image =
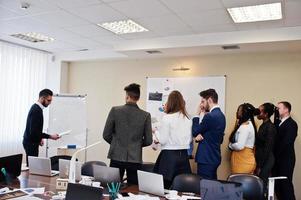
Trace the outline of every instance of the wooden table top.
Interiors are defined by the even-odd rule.
[[[0,183],[0,188],[5,187],[9,187],[17,189],[28,188],[45,187],[45,191],[46,193],[49,191],[54,192],[56,195],[58,191],[59,192],[56,188],[56,180],[58,176],[51,177],[29,174],[29,171],[23,171],[19,177],[10,184],[9,185],[5,185]],[[126,186],[123,190],[122,188],[121,192],[130,192],[134,194],[139,194],[138,186],[136,185],[132,185],[130,186]],[[51,199],[51,196],[43,195],[34,195],[40,198],[48,200]],[[103,200],[109,200],[109,196],[104,196]],[[161,200],[163,200],[167,198],[164,198],[160,197]]]

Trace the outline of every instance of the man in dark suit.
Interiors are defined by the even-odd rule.
[[[23,146],[25,150],[26,154],[27,167],[28,165],[28,156],[34,156],[38,157],[39,151],[39,145],[43,146],[43,138],[56,140],[60,137],[58,136],[60,135],[56,134],[51,135],[43,133],[43,109],[47,107],[51,103],[53,94],[51,90],[47,89],[43,89],[39,94],[39,98],[37,102],[33,104],[28,114],[27,118],[26,127],[23,138]]]
[[[110,148],[108,154],[108,158],[111,159],[110,166],[113,167],[119,168],[121,180],[123,177],[126,169],[127,179],[128,183],[133,184],[137,184],[137,170],[141,168],[142,158],[142,147],[148,146],[152,144],[152,138],[151,117],[150,113],[146,112],[138,108],[137,102],[140,97],[140,85],[133,83],[125,87],[126,95],[126,104],[122,106],[117,106],[112,108],[108,116],[103,133],[104,140],[110,144]]]
[[[203,118],[201,124],[198,117],[193,117],[192,133],[195,138],[196,142],[199,142],[198,146],[195,159],[197,163],[197,170],[198,174],[203,178],[210,179],[217,179],[217,169],[221,162],[221,154],[220,145],[222,144],[226,122],[224,114],[221,111],[218,105],[218,95],[214,89],[210,89],[200,92],[201,99],[200,108],[204,108],[208,112]]]
[[[277,180],[275,183],[275,192],[277,196],[277,199],[282,200],[295,200],[293,181],[293,175],[295,164],[295,156],[294,143],[297,136],[298,126],[296,122],[292,119],[290,115],[291,109],[291,104],[285,101],[278,103],[279,116],[281,120],[278,128],[278,132],[275,139],[275,143],[274,148],[275,162],[273,170],[273,177],[281,176],[285,176],[288,178],[284,180]]]

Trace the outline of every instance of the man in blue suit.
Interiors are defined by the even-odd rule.
[[[200,104],[200,108],[204,108],[208,112],[203,118],[201,124],[199,117],[193,117],[192,133],[195,138],[196,142],[199,142],[198,146],[195,159],[197,163],[197,172],[202,178],[211,179],[217,179],[217,169],[221,162],[221,154],[220,145],[222,144],[226,122],[224,114],[221,111],[218,105],[218,95],[214,89],[210,89],[200,92],[201,100]]]

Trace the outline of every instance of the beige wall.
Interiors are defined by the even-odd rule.
[[[256,106],[268,101],[275,103],[282,100],[287,100],[291,102],[293,106],[293,116],[301,127],[301,95],[300,91],[301,83],[301,52],[294,53],[276,53],[254,54],[241,54],[221,55],[159,59],[128,60],[110,61],[76,62],[70,63],[68,88],[70,93],[84,93],[88,94],[88,125],[90,130],[88,138],[89,144],[102,138],[102,131],[108,112],[112,106],[124,103],[124,98],[123,87],[132,82],[136,82],[142,85],[142,95],[140,104],[141,108],[145,108],[146,91],[146,77],[167,77],[200,76],[227,75],[226,88],[226,117],[227,121],[226,134],[222,149],[222,164],[219,168],[218,172],[219,178],[223,179],[227,177],[229,173],[229,152],[227,148],[227,142],[228,136],[232,129],[234,124],[235,113],[238,105],[244,102],[250,102]],[[297,160],[294,178],[296,190],[301,183],[301,175],[297,169],[301,167],[300,151],[301,149],[301,137],[299,136],[296,142],[296,148]],[[88,153],[89,159],[95,159],[106,160],[108,145],[105,143]],[[158,153],[146,148],[144,155],[144,160],[149,161],[155,161]],[[172,68],[181,66],[190,67],[191,71],[181,72],[172,71]],[[301,191],[296,191],[296,192],[301,199]]]
[[[69,90],[68,85],[69,83],[68,82],[69,78],[68,80],[69,72],[69,62],[61,62],[61,70],[60,77],[61,75],[60,84],[60,93],[68,93],[68,88]]]

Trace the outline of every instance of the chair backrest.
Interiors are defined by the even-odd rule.
[[[143,171],[149,172],[153,172],[153,171],[155,164],[155,163],[148,162],[144,162],[142,165],[140,170]]]
[[[181,174],[177,176],[176,176],[173,181],[172,185],[172,189],[175,190],[177,190],[179,192],[191,192],[196,194],[200,194],[200,181],[201,177],[197,175],[193,174]]]
[[[200,182],[200,196],[202,200],[243,200],[243,193],[242,184],[240,183],[227,181],[219,180],[214,180],[206,179],[202,178]]]
[[[58,171],[59,169],[59,159],[70,160],[71,160],[72,157],[68,155],[56,155],[58,156],[54,156],[50,158],[51,164],[51,169],[54,170]]]
[[[94,175],[93,166],[107,166],[106,163],[105,163],[101,161],[89,161],[85,163],[82,166],[81,173],[82,175],[91,176],[93,177]]]
[[[96,181],[100,181],[102,186],[105,187],[107,186],[107,183],[118,182],[120,182],[120,175],[119,168],[108,167],[106,166],[94,165],[93,168],[93,176],[95,180]]]
[[[248,174],[232,174],[234,175],[230,175],[228,178],[229,181],[237,182],[242,184],[243,192],[243,198],[246,200],[262,200],[264,196],[264,185],[262,180],[258,177],[254,175]]]

